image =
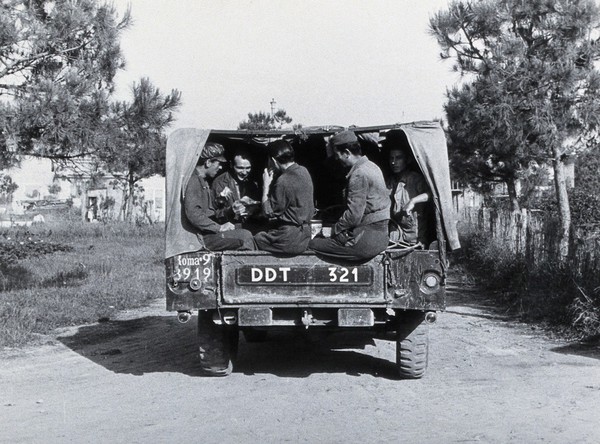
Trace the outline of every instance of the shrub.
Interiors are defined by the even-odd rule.
[[[146,304],[151,300],[162,296],[164,291],[163,241],[164,224],[139,227],[120,223],[106,224],[63,223],[44,227],[32,227],[27,230],[11,230],[0,234],[0,238],[24,239],[43,239],[42,245],[55,245],[50,249],[37,246],[26,249],[26,254],[16,260],[2,261],[0,292],[0,346],[17,346],[34,340],[38,335],[47,333],[56,328],[92,322],[109,317],[117,310],[135,308]]]
[[[577,336],[587,336],[600,334],[600,287],[589,293],[580,283],[581,279],[569,265],[547,260],[534,264],[526,261],[523,255],[515,255],[502,239],[494,238],[470,227],[460,226],[462,250],[458,260],[482,287],[496,291],[499,296],[494,302],[520,315],[522,320],[546,322],[554,326],[566,326]]]

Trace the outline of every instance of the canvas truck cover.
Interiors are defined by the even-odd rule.
[[[181,254],[201,250],[204,246],[201,237],[197,236],[194,229],[184,216],[183,201],[185,190],[195,168],[201,152],[211,133],[239,140],[250,139],[264,143],[267,137],[274,138],[306,134],[317,134],[328,137],[343,128],[322,127],[316,128],[302,128],[298,131],[287,130],[260,131],[254,132],[250,130],[229,131],[223,130],[206,130],[189,128],[175,130],[168,138],[166,152],[166,234],[165,259]],[[438,217],[438,239],[446,241],[448,248],[452,250],[460,248],[452,202],[445,133],[438,122],[414,122],[414,123],[367,127],[356,127],[350,128],[357,133],[383,139],[386,131],[393,130],[402,130],[406,135],[418,163],[431,189]]]

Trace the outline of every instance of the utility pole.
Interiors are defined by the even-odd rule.
[[[273,97],[270,103],[271,107],[271,117],[274,118],[274,113],[276,102]]]

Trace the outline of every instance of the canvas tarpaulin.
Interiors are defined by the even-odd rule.
[[[166,219],[165,258],[188,252],[198,251],[204,247],[202,240],[197,234],[184,215],[183,202],[184,193],[188,182],[191,177],[210,132],[209,130],[193,129],[180,129],[173,132],[168,138],[166,152],[166,206],[167,210]]]
[[[447,149],[444,131],[437,122],[416,122],[411,124],[401,125],[400,128],[406,135],[414,155],[431,190],[435,206],[439,216],[448,247],[452,250],[460,248],[460,244],[456,227],[456,219],[452,204],[451,183],[449,174]]]
[[[201,250],[204,246],[201,238],[187,220],[183,212],[183,196],[188,182],[211,131],[190,128],[176,130],[170,135],[167,143],[166,164],[166,240],[165,257],[169,258],[179,254]],[[438,122],[416,122],[394,126],[393,130],[402,130],[406,135],[413,152],[427,182],[431,188],[438,221],[438,239],[445,240],[448,247],[453,250],[460,247],[456,226],[456,221],[452,204],[451,186],[448,167],[448,156],[444,132]],[[255,138],[249,133],[228,134],[229,140],[249,140],[258,145],[264,146],[263,141]],[[320,134],[325,138],[332,133],[324,129]],[[377,136],[373,135],[376,144]]]

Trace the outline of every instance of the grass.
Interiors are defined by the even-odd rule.
[[[0,347],[14,347],[33,342],[42,334],[47,334],[56,328],[82,324],[110,318],[117,311],[146,305],[149,301],[163,296],[164,288],[163,246],[164,225],[140,226],[118,223],[106,224],[91,224],[79,222],[53,223],[21,230],[11,230],[0,233],[0,240],[22,246],[25,252],[14,253],[11,261],[0,255]],[[55,246],[39,248],[40,243]]]
[[[533,266],[521,255],[514,255],[501,239],[493,238],[477,230],[462,226],[460,230],[462,249],[456,260],[460,265],[461,273],[481,286],[492,291],[496,297],[494,303],[508,312],[518,315],[523,321],[544,324],[554,331],[558,331],[567,336],[582,338],[587,338],[600,335],[600,288],[589,289],[574,272],[567,262],[563,264],[547,261]]]

